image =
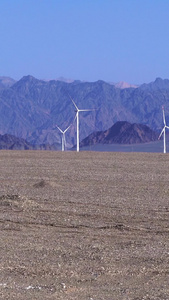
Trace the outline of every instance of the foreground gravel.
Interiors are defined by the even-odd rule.
[[[169,155],[148,153],[110,153],[79,152],[17,151],[0,151],[0,295],[0,299],[32,300],[37,299],[66,300],[70,299],[79,300],[158,300],[169,300]]]

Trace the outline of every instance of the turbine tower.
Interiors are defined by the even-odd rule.
[[[162,135],[163,134],[164,148],[164,153],[166,153],[166,131],[165,133],[166,128],[169,129],[169,128],[166,124],[165,116],[164,107],[165,106],[162,106],[163,116],[164,127],[163,128],[160,134],[158,139],[160,139],[160,138]]]
[[[91,111],[94,109],[79,109],[71,97],[70,97],[76,109],[76,113],[77,125],[77,152],[79,152],[79,113],[82,112]]]
[[[65,134],[70,127],[72,125],[70,125],[63,131],[60,127],[56,125],[56,126],[58,129],[62,134],[62,151],[65,151],[66,143]]]

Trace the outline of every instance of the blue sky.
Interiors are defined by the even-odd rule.
[[[0,76],[9,76],[17,80],[26,75],[31,75],[39,79],[54,79],[61,77],[90,81],[103,80],[113,82],[125,81],[134,84],[148,83],[155,80],[156,77],[169,78],[169,0],[0,0]]]

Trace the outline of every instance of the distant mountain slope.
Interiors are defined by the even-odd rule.
[[[0,150],[57,150],[59,149],[58,145],[56,145],[50,146],[49,144],[37,145],[39,146],[32,145],[25,140],[21,138],[18,138],[14,136],[9,134],[4,134],[6,135],[0,135]]]
[[[104,131],[118,121],[124,120],[131,123],[138,123],[147,125],[155,130],[160,130],[163,126],[161,105],[165,105],[166,120],[169,124],[169,79],[162,80],[158,78],[153,82],[149,84],[144,84],[136,88],[129,88],[119,89],[112,85],[100,80],[95,82],[86,82],[74,81],[70,83],[57,80],[45,81],[37,79],[30,75],[25,76],[8,88],[0,89],[0,134],[7,133],[25,139],[31,143],[36,144],[40,144],[49,143],[47,144],[61,143],[61,135],[59,131],[55,126],[56,124],[63,130],[72,124],[70,128],[66,133],[66,139],[68,148],[76,144],[76,131],[75,110],[70,97],[73,98],[79,108],[88,109],[96,108],[96,111],[80,112],[80,140],[84,139],[88,135],[95,131]]]
[[[123,121],[117,121],[112,127],[107,130],[103,131],[95,132],[91,134],[83,140],[81,141],[80,145],[81,147],[88,146],[100,143],[101,144],[111,144],[115,143],[122,144],[133,144],[144,143],[152,141],[156,141],[158,138],[158,133],[155,132],[151,130],[148,126],[140,124],[130,124],[129,122]]]
[[[0,149],[14,149],[29,150],[33,150],[32,145],[31,145],[23,139],[15,137],[15,136],[8,134],[4,134],[6,135],[0,135]]]

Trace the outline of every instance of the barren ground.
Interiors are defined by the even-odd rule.
[[[51,299],[64,300],[139,300],[143,299],[160,300],[169,300],[169,154],[135,153],[54,152],[40,151],[0,151],[0,295],[0,299],[32,300],[36,299],[41,300]]]

